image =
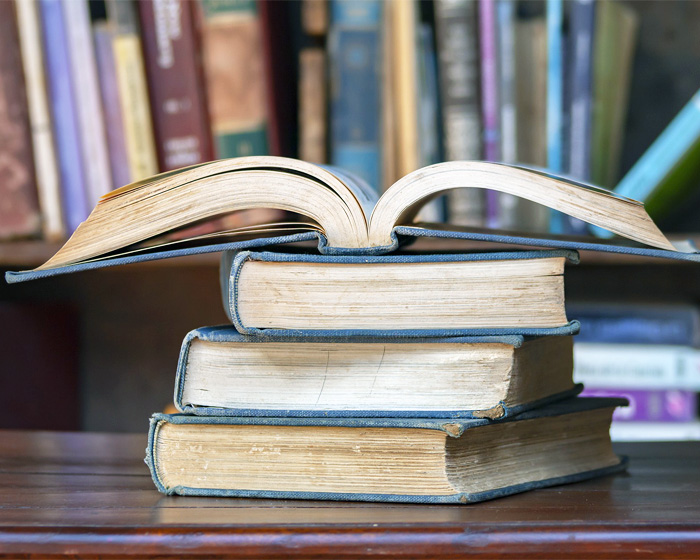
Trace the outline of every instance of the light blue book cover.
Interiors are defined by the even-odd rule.
[[[566,335],[577,333],[579,323],[567,320],[563,312],[563,284],[550,280],[562,273],[565,262],[578,263],[578,252],[565,250],[535,250],[450,254],[410,254],[367,256],[331,256],[297,253],[240,251],[223,253],[220,271],[221,292],[225,311],[239,332],[250,335],[287,337],[326,336],[341,338],[360,336],[394,338],[521,335],[526,336]],[[478,267],[487,262],[492,265],[489,282],[501,282],[497,296],[471,295],[468,286],[479,287],[479,280],[471,279],[468,263]],[[497,277],[501,269],[496,263],[516,260],[530,266],[527,287],[518,280],[507,281],[505,276]],[[516,325],[503,317],[502,309],[516,300],[527,320],[526,324]],[[429,274],[450,276],[451,282],[441,284],[436,279],[432,290],[426,291],[424,278]],[[552,260],[546,265],[548,272],[535,268],[535,260]],[[551,305],[539,307],[543,296]],[[323,295],[318,275],[323,272]],[[285,305],[292,299],[295,306]]]
[[[47,69],[48,87],[54,126],[54,131],[59,165],[62,202],[68,233],[72,233],[87,217],[90,210],[88,206],[84,167],[81,153],[79,127],[71,76],[71,70],[66,31],[66,23],[60,0],[41,0],[39,5],[44,37],[44,50]]]
[[[522,336],[482,337],[389,338],[357,337],[353,338],[248,336],[239,333],[233,325],[197,328],[185,336],[179,357],[173,402],[180,412],[208,416],[239,416],[469,418],[503,418],[574,395],[583,388],[572,381],[572,342],[570,338],[526,338]],[[532,368],[528,356],[538,355],[545,347],[553,357],[549,383],[538,391],[530,391],[542,374],[541,367]],[[210,369],[212,351],[217,355],[215,369]],[[401,403],[394,401],[399,392]],[[509,382],[502,383],[505,374]]]
[[[564,47],[563,34],[564,17],[563,0],[546,0],[547,49],[547,127],[547,168],[555,174],[564,172],[563,165],[563,143],[564,109],[563,99],[564,89],[564,64],[563,51]],[[564,229],[563,223],[564,217],[560,212],[552,210],[550,221],[550,232],[557,234],[563,233]]]
[[[383,6],[381,0],[369,0],[361,2],[346,0],[331,0],[331,19],[329,35],[330,92],[330,151],[332,164],[354,173],[378,190],[381,185],[381,105],[383,76],[381,67],[382,55],[382,40],[381,27]]]
[[[330,500],[345,501],[469,504],[554,485],[571,483],[625,470],[628,459],[614,455],[609,438],[609,424],[614,408],[628,404],[624,399],[574,398],[542,407],[502,421],[400,418],[363,418],[219,417],[155,414],[151,417],[146,460],[157,490],[168,495]],[[477,444],[483,429],[496,444],[486,448]],[[497,443],[512,437],[508,454]],[[227,441],[226,445],[216,445],[211,438]],[[498,474],[506,471],[513,473],[509,478]],[[480,482],[473,480],[481,473]]]

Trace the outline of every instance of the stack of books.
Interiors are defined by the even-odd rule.
[[[6,275],[13,282],[110,265],[209,251],[223,251],[221,292],[231,325],[196,329],[186,336],[180,356],[175,391],[177,413],[152,416],[147,461],[158,489],[168,494],[312,498],[348,500],[469,503],[550,485],[576,481],[620,470],[626,463],[612,451],[609,430],[613,410],[625,400],[575,397],[582,387],[574,383],[572,337],[580,326],[566,317],[563,278],[565,264],[578,262],[577,248],[697,261],[700,256],[693,248],[671,245],[636,202],[522,168],[479,162],[452,162],[428,167],[402,178],[378,201],[371,199],[371,189],[348,174],[294,160],[266,157],[218,161],[134,184],[106,196],[60,251],[37,270]],[[634,244],[530,238],[415,224],[412,219],[424,201],[446,190],[466,186],[492,189],[538,201],[638,242]],[[190,239],[183,249],[166,234],[225,212],[254,207],[280,208],[307,215],[314,223],[284,223]],[[489,251],[446,253],[405,246],[420,237],[447,237],[491,242]]]

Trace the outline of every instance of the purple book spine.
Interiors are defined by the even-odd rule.
[[[117,188],[131,182],[130,169],[127,152],[121,109],[113,49],[113,35],[111,29],[106,25],[99,25],[94,27],[94,40],[99,82],[104,114],[113,188]]]
[[[51,106],[54,123],[54,130],[60,170],[62,203],[64,215],[69,233],[73,232],[89,213],[85,185],[85,181],[82,158],[80,151],[80,141],[77,117],[71,79],[69,54],[64,19],[60,0],[41,0],[40,9],[44,35],[44,44]]]
[[[486,161],[500,161],[500,130],[499,115],[500,107],[498,87],[499,74],[498,70],[496,16],[495,0],[480,0],[479,7],[479,35],[481,54],[481,93],[484,147],[484,156]],[[499,218],[498,213],[498,193],[491,191],[486,191],[486,222],[488,227],[498,227]]]
[[[582,392],[582,396],[593,397],[620,397],[629,399],[629,406],[617,408],[612,418],[617,421],[656,422],[686,422],[695,420],[697,407],[697,395],[694,391],[678,390],[644,390],[622,389],[605,389],[587,388]]]

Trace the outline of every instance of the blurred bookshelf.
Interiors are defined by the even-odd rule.
[[[385,187],[407,171],[447,159],[490,159],[545,168],[611,189],[621,184],[700,90],[700,46],[693,33],[700,21],[700,2],[668,1],[447,0],[361,3],[332,0],[252,1],[42,1],[4,2],[1,71],[13,79],[5,104],[19,109],[0,124],[8,158],[0,188],[0,270],[32,269],[49,259],[104,192],[148,175],[216,158],[265,153],[341,165]],[[0,312],[17,313],[17,308],[59,304],[71,309],[56,311],[77,341],[76,355],[64,362],[78,366],[76,430],[142,431],[143,418],[167,405],[156,396],[169,393],[182,335],[196,326],[225,322],[218,286],[219,254],[203,254],[0,287]],[[692,265],[590,252],[566,272],[567,302],[628,302],[700,306],[700,272]],[[652,186],[643,185],[659,215],[651,215],[673,239],[690,239],[700,245],[700,150],[694,137],[669,143],[678,162]],[[452,195],[427,208],[429,219],[479,227],[588,234],[586,227],[516,200],[461,194]],[[442,240],[419,246],[427,251],[479,250],[483,245]],[[50,428],[61,407],[47,395],[38,427]],[[0,377],[10,379],[19,363],[6,360]],[[21,328],[40,330],[49,320],[28,313],[35,321]],[[25,336],[26,354],[41,352]],[[359,146],[373,146],[369,156],[359,157]],[[562,10],[559,20],[548,7],[558,3]],[[561,46],[560,57],[547,50],[553,43]],[[229,216],[225,227],[237,225],[240,216]],[[554,133],[547,128],[547,119],[560,123]],[[90,55],[75,58],[81,44]]]

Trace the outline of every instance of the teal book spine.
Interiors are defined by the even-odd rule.
[[[382,39],[381,28],[383,3],[378,0],[355,2],[348,0],[334,0],[331,4],[331,25],[329,35],[329,57],[331,84],[330,105],[330,150],[332,163],[357,175],[377,190],[381,184],[381,156],[380,137],[381,129]]]
[[[198,459],[188,464],[188,474],[198,476],[198,485],[178,484],[178,474],[168,473],[168,466],[163,464],[174,456],[161,457],[162,433],[171,426],[189,425],[193,434],[198,428],[231,427],[244,427],[249,430],[279,427],[290,433],[312,427],[320,430],[338,428],[357,431],[357,436],[349,444],[356,453],[364,433],[379,428],[386,434],[394,429],[421,432],[428,430],[443,433],[447,451],[452,445],[459,446],[462,438],[471,431],[506,423],[552,418],[552,427],[557,425],[555,417],[563,417],[570,414],[585,414],[600,409],[627,405],[626,399],[573,398],[496,422],[482,419],[465,420],[400,418],[368,418],[212,417],[181,414],[155,414],[151,417],[146,460],[157,490],[168,495],[325,500],[345,501],[466,504],[484,501],[534,489],[580,481],[621,471],[626,468],[627,460],[611,453],[596,463],[572,464],[564,457],[568,448],[578,444],[559,435],[561,442],[546,459],[540,454],[540,461],[549,462],[553,456],[564,464],[554,476],[543,478],[524,474],[517,483],[505,484],[498,481],[484,484],[485,490],[465,491],[455,487],[453,493],[403,493],[389,471],[375,475],[385,492],[368,492],[363,488],[350,492],[329,491],[313,476],[298,474],[285,461],[286,453],[295,453],[294,445],[278,446],[265,456],[261,453],[265,448],[262,443],[243,456],[252,469],[263,469],[271,475],[291,476],[303,490],[280,490],[281,484],[256,483],[229,485],[221,483],[211,467],[226,468],[226,459],[211,454],[206,443],[195,446]],[[338,460],[346,452],[334,446],[332,450],[323,447],[323,434],[314,443],[305,444],[305,455],[323,454],[324,462]],[[510,454],[501,453],[487,459],[495,472],[511,463],[503,459]],[[404,471],[415,467],[414,476],[420,477],[426,475],[419,464],[413,465],[408,453],[402,459]],[[458,461],[465,477],[469,475],[469,461]],[[343,474],[332,474],[338,484],[344,481]],[[449,460],[448,450],[444,459]],[[420,452],[413,448],[412,453]]]

